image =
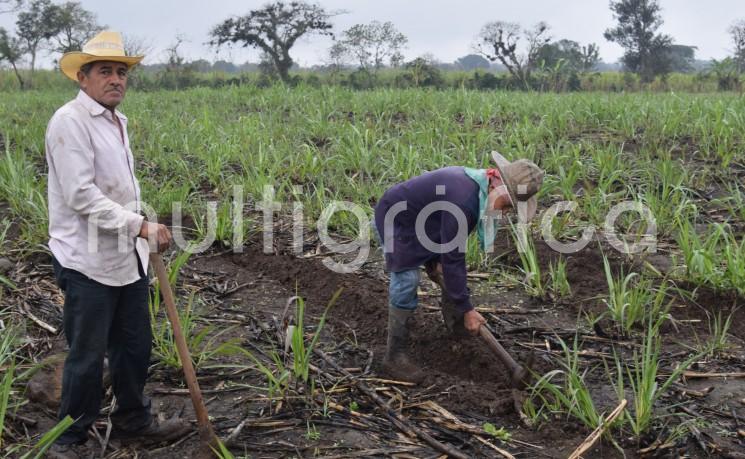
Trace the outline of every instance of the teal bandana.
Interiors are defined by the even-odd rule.
[[[482,250],[487,251],[493,244],[499,223],[496,218],[486,215],[487,208],[489,185],[489,180],[487,176],[486,169],[475,169],[464,167],[464,173],[479,185],[479,213],[477,227],[477,233],[480,245]]]

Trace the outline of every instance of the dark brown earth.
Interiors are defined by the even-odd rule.
[[[387,287],[379,260],[368,264],[357,274],[336,274],[323,266],[319,255],[300,258],[291,255],[262,253],[260,244],[252,243],[241,254],[213,252],[193,256],[182,270],[179,297],[184,297],[190,289],[208,299],[201,308],[202,324],[233,328],[223,338],[233,338],[245,348],[255,350],[267,336],[255,324],[281,316],[289,297],[298,294],[306,299],[308,323],[314,327],[336,290],[342,292],[331,310],[319,345],[344,367],[364,370],[373,355],[370,377],[378,376],[386,338]],[[413,356],[429,375],[423,387],[396,386],[409,405],[431,399],[465,422],[480,427],[485,421],[506,429],[517,440],[537,447],[514,442],[500,445],[519,457],[567,457],[590,432],[575,421],[561,417],[532,428],[525,427],[510,406],[501,403],[509,394],[503,367],[476,338],[453,339],[443,326],[438,307],[439,290],[424,281],[413,336]],[[242,371],[239,377],[227,376],[225,370],[207,365],[199,370],[201,385],[218,435],[224,439],[241,420],[277,422],[276,426],[246,426],[232,448],[235,454],[253,457],[349,457],[355,451],[400,445],[398,431],[363,394],[352,391],[346,400],[359,404],[359,411],[375,418],[376,430],[360,429],[349,422],[350,416],[323,418],[318,404],[313,407],[304,402],[289,400],[278,410],[270,410],[264,398],[265,379],[253,371]],[[522,361],[533,351],[537,357],[534,369],[542,374],[557,367],[552,357],[538,349],[560,350],[556,333],[569,343],[576,332],[587,337],[595,335],[584,319],[583,312],[601,313],[606,286],[600,250],[594,245],[566,258],[573,297],[557,303],[526,297],[520,287],[503,288],[488,280],[472,280],[474,303],[482,306],[491,326],[507,349]],[[699,429],[706,440],[733,450],[744,447],[741,439],[724,435],[723,425],[732,425],[732,421],[705,409],[729,413],[745,426],[745,387],[742,379],[689,380],[689,389],[714,388],[710,395],[692,404],[675,391],[661,401],[660,407],[685,402],[693,412],[706,415]],[[742,301],[700,289],[694,301],[676,296],[673,316],[683,321],[666,333],[661,359],[663,370],[683,360],[680,354],[696,335],[703,341],[708,336],[707,312],[722,310],[725,314]],[[180,415],[193,420],[193,412],[179,372],[154,364],[147,390],[153,394],[153,407],[162,416]],[[730,332],[738,353],[695,363],[695,371],[744,371],[741,337],[745,336],[745,317],[741,308],[735,314]],[[197,437],[193,436],[175,445],[155,449],[113,443],[119,450],[107,457],[189,457],[198,447]],[[589,359],[586,379],[601,410],[610,411],[618,401],[599,359]],[[469,433],[440,432],[440,439],[474,457],[494,457],[495,452],[474,441]],[[36,402],[20,408],[19,414],[39,421],[27,428],[30,434],[50,428],[54,421],[54,411]],[[713,457],[715,452],[702,450],[690,435],[663,452],[662,457]],[[609,442],[601,442],[584,457],[623,457]],[[650,445],[656,437],[648,437],[640,445],[623,438],[619,439],[628,457],[638,457],[637,448]],[[508,242],[496,249],[504,266],[514,266],[517,259]],[[599,353],[613,353],[609,341],[583,341],[584,348]],[[543,244],[537,247],[543,268],[557,255]],[[47,259],[43,257],[33,263],[44,279],[52,278]],[[488,308],[542,311],[529,314],[488,314]],[[247,360],[227,355],[216,360],[239,369]],[[427,422],[426,412],[406,409],[412,423]],[[437,457],[433,450],[425,447],[409,453],[413,457]],[[612,258],[615,272],[639,263]],[[664,433],[681,421],[672,416],[658,432]],[[310,421],[319,432],[318,440],[307,437]],[[313,363],[329,372],[329,367],[314,357]],[[62,342],[56,337],[56,345],[47,352],[57,351]],[[57,327],[60,318],[44,317]],[[96,443],[91,441],[87,450],[93,455]],[[99,431],[105,433],[105,419],[100,420]],[[22,432],[21,421],[11,421]],[[245,383],[255,388],[234,386]],[[370,453],[369,457],[388,456]]]

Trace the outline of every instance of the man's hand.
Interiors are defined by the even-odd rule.
[[[172,236],[166,225],[145,221],[143,221],[139,235],[139,237],[146,239],[150,242],[150,237],[155,238],[153,239],[157,244],[157,249],[158,253],[164,252],[170,244],[172,240]]]
[[[466,329],[470,334],[474,335],[478,335],[481,326],[487,322],[480,313],[474,309],[472,309],[464,314],[464,325]]]

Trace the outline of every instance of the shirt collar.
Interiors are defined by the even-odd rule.
[[[100,104],[92,98],[84,91],[81,89],[78,94],[76,100],[84,106],[92,116],[99,116],[104,115],[108,110],[107,108]],[[127,117],[117,110],[115,109],[114,111],[119,118],[123,121],[127,121]]]

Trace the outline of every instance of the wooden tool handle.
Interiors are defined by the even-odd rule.
[[[479,334],[493,352],[508,369],[511,373],[514,372],[520,368],[520,366],[503,347],[486,326],[482,325],[479,330]]]
[[[199,434],[202,441],[207,444],[216,447],[218,442],[208,416],[191,358],[185,338],[183,334],[167,272],[161,255],[156,253],[150,253],[150,260],[158,280],[161,293],[166,306],[166,314],[171,323],[178,354],[182,364],[184,375],[195,411],[199,429]]]

